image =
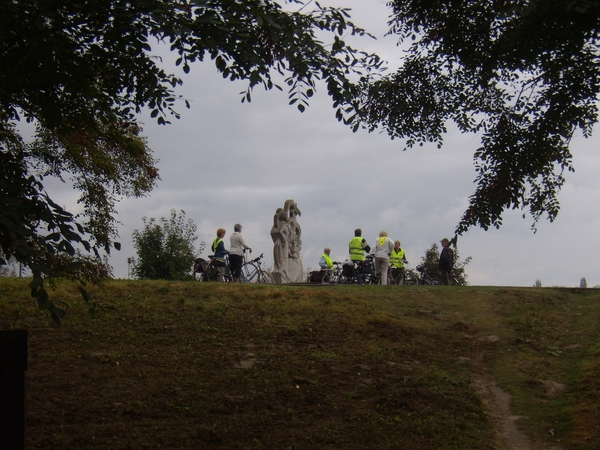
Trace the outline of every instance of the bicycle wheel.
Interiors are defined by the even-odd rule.
[[[242,282],[250,282],[254,283],[258,282],[258,269],[253,263],[249,262],[242,265],[241,276]]]
[[[413,272],[409,270],[408,269],[405,273],[404,281],[404,285],[418,285],[418,276]]]
[[[398,285],[403,284],[404,278],[404,270],[397,268],[390,268],[388,271],[388,279],[387,281],[389,285]]]
[[[193,279],[200,282],[207,281],[207,275],[206,271],[208,267],[208,262],[205,261],[201,259],[198,259],[195,263],[193,267]]]
[[[216,281],[218,276],[218,272],[216,268],[211,264],[209,264],[206,269],[203,279],[205,281]]]
[[[202,272],[194,272],[193,277],[195,281],[202,282],[207,281],[206,278],[206,274]]]
[[[387,277],[387,283],[388,285],[392,285],[399,284],[398,282],[393,275],[391,270],[388,270]]]
[[[371,274],[363,274],[363,284],[368,285],[375,285],[379,284],[379,277],[375,276]]]
[[[419,281],[419,284],[424,285],[433,285],[434,283],[432,279],[428,277],[421,277]]]
[[[456,278],[458,277],[452,276],[451,279],[451,285],[458,286],[462,286],[463,284]]]
[[[340,273],[336,271],[332,276],[331,283],[332,284],[340,284],[342,278],[341,273]]]
[[[354,278],[341,275],[338,280],[338,284],[350,284],[354,282]]]
[[[321,282],[323,284],[331,284],[332,282],[332,275],[330,271],[325,271],[327,272],[323,274]]]
[[[269,273],[261,271],[259,274],[258,279],[258,283],[269,284],[274,284],[274,280],[272,276]]]

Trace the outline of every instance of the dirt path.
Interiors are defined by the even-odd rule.
[[[495,446],[496,450],[563,450],[561,447],[533,441],[523,432],[518,428],[517,423],[521,416],[513,415],[511,411],[511,403],[512,399],[511,395],[499,388],[491,375],[483,370],[474,378],[474,383],[482,399],[488,410],[489,415],[496,428],[496,441]]]
[[[533,450],[529,438],[517,427],[516,422],[520,417],[511,414],[510,406],[511,400],[511,396],[497,386],[494,380],[488,375],[480,375],[474,381],[483,402],[488,409],[491,420],[495,424],[497,437],[496,450]]]

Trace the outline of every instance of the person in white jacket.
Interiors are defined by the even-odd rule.
[[[380,284],[387,285],[388,272],[390,261],[390,255],[394,247],[394,243],[388,236],[387,231],[383,230],[379,233],[379,237],[376,241],[376,244],[374,250],[375,261],[374,262],[375,276],[379,277]]]
[[[238,224],[234,224],[234,232],[230,238],[230,249],[229,254],[230,268],[235,282],[240,282],[241,274],[241,270],[243,263],[243,253],[245,249],[249,249],[250,253],[252,250],[246,243],[241,233],[242,229],[242,225]]]

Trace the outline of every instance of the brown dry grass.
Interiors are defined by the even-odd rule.
[[[29,448],[97,448],[360,449],[486,449],[498,446],[496,417],[485,406],[476,382],[489,375],[513,397],[512,414],[528,417],[517,422],[536,448],[553,445],[576,449],[599,448],[600,358],[598,331],[600,296],[599,290],[468,287],[294,286],[226,285],[173,282],[114,281],[94,293],[94,299],[104,305],[113,305],[118,309],[90,318],[75,288],[61,284],[51,297],[71,304],[63,325],[58,327],[27,297],[26,280],[0,279],[0,329],[29,329],[28,412]]]

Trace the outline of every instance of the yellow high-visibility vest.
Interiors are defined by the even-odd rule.
[[[355,236],[349,243],[349,247],[350,259],[354,261],[364,261],[365,259],[363,246],[362,245],[363,237],[359,236]]]
[[[391,254],[390,257],[390,265],[393,267],[400,268],[404,268],[404,264],[403,260],[405,259],[405,253],[403,249],[396,251],[396,249],[393,249]]]
[[[215,238],[214,242],[213,240],[212,249],[213,253],[215,253],[215,260],[222,262],[225,262],[225,258],[221,257],[217,257],[216,252],[217,252],[217,248],[222,241],[223,240],[219,238]]]

